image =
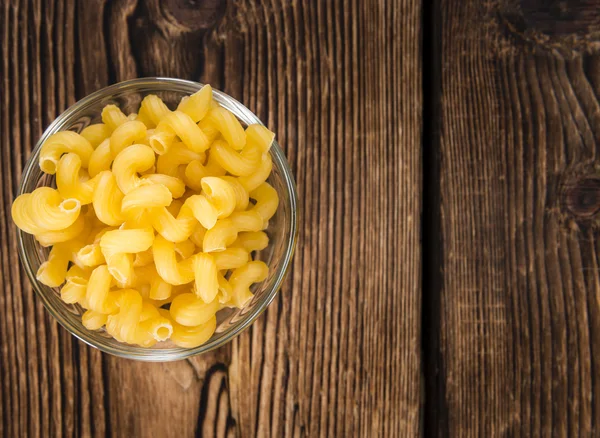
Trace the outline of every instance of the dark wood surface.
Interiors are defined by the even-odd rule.
[[[431,100],[437,134],[430,137],[438,156],[429,161],[434,178],[424,175],[436,200],[428,209],[427,230],[436,235],[435,248],[424,251],[425,269],[438,269],[422,299],[426,306],[424,320],[440,326],[428,329],[424,358],[427,386],[426,398],[434,403],[426,411],[425,430],[429,436],[494,437],[598,436],[600,430],[600,299],[598,230],[600,202],[599,146],[600,140],[600,1],[511,1],[441,0],[435,16],[431,19],[435,33],[429,44],[436,49],[437,61],[432,63],[433,81],[439,87]],[[427,302],[428,292],[436,298]]]
[[[422,431],[421,302],[421,254],[420,243],[422,98],[420,1],[400,1],[174,0],[6,1],[0,5],[2,64],[0,235],[0,381],[0,436],[186,437],[193,436],[416,436]],[[45,126],[76,100],[110,83],[152,74],[206,81],[239,99],[273,129],[284,147],[297,180],[300,202],[300,235],[292,270],[278,298],[252,328],[219,351],[181,362],[161,364],[136,363],[104,355],[76,340],[52,320],[37,299],[18,263],[15,232],[8,213],[26,160]]]
[[[598,231],[600,227],[600,0],[438,0],[431,2],[412,0],[222,0],[12,1],[1,3],[2,37],[0,243],[0,379],[0,436],[177,436],[503,437],[596,436],[600,434],[600,282]],[[291,274],[278,298],[250,330],[220,350],[181,363],[147,364],[112,358],[78,342],[49,318],[18,265],[15,230],[7,215],[26,159],[45,126],[76,100],[110,83],[153,74],[205,81],[241,100],[278,134],[296,177],[300,198],[300,236]]]

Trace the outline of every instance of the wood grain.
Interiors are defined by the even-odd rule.
[[[165,436],[416,436],[420,431],[421,378],[420,367],[421,265],[419,235],[421,200],[421,132],[420,1],[358,1],[209,0],[23,1],[2,1],[2,71],[0,231],[0,280],[5,287],[0,296],[0,436]],[[74,101],[110,83],[141,76],[166,75],[209,82],[242,101],[276,132],[296,176],[300,198],[300,235],[293,268],[278,298],[250,330],[219,351],[182,362],[163,364],[137,363],[103,355],[72,338],[47,315],[18,265],[15,232],[8,213],[25,161],[44,128]]]
[[[435,361],[428,371],[428,399],[434,398],[426,420],[427,436],[596,436],[598,432],[600,376],[598,229],[598,145],[600,140],[599,33],[598,2],[495,1],[489,2],[440,0],[437,39],[440,50],[439,76],[441,92],[439,96],[439,172],[440,275],[427,315],[440,315],[440,325],[434,349],[425,358]]]

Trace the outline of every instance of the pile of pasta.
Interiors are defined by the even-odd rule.
[[[265,248],[270,241],[264,230],[277,209],[279,200],[276,190],[266,182],[272,168],[269,150],[275,135],[262,125],[242,126],[235,116],[213,100],[211,87],[206,85],[198,92],[183,99],[173,112],[155,95],[145,96],[137,113],[126,116],[116,105],[107,105],[102,112],[102,123],[86,127],[80,134],[69,131],[55,133],[42,145],[38,163],[45,173],[55,175],[56,188],[42,187],[16,198],[12,207],[12,218],[20,229],[35,236],[42,246],[51,248],[48,259],[38,269],[37,280],[50,287],[59,287],[62,301],[87,309],[82,316],[83,325],[91,331],[103,328],[118,341],[148,347],[169,339],[178,346],[188,348],[199,346],[208,340],[216,329],[216,312],[227,307],[243,307],[252,297],[251,284],[266,280],[268,268],[264,262],[253,259],[252,254]]]

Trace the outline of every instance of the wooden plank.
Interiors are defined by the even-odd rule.
[[[428,436],[592,436],[598,429],[600,384],[596,378],[600,371],[600,312],[598,266],[598,210],[600,206],[597,159],[600,136],[599,75],[600,71],[598,2],[494,1],[490,2],[441,0],[438,4],[437,39],[442,54],[438,72],[441,81],[439,150],[441,257],[438,297],[432,296],[427,318],[440,315],[439,335],[432,343],[441,353],[426,355],[437,360],[427,375],[433,383],[427,398],[434,400],[426,420]]]
[[[16,1],[2,3],[2,74],[0,230],[0,278],[5,290],[0,296],[0,436],[341,436],[415,436],[420,431],[420,252],[419,243],[421,126],[420,1],[406,0],[390,2],[349,0],[297,2],[279,0],[182,2],[150,0]],[[300,237],[292,270],[279,297],[252,328],[221,350],[186,361],[166,364],[137,363],[103,355],[75,340],[48,317],[18,266],[15,231],[9,219],[10,204],[33,143],[52,120],[77,99],[112,82],[149,75],[167,75],[209,82],[244,102],[277,132],[297,179],[300,198]]]

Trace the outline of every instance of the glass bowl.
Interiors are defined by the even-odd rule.
[[[180,348],[169,342],[158,343],[153,348],[145,348],[118,342],[102,330],[90,331],[83,326],[81,320],[82,308],[77,305],[69,305],[60,300],[59,289],[47,287],[36,280],[36,271],[49,254],[49,249],[41,247],[34,237],[19,230],[18,241],[20,258],[34,289],[47,309],[60,324],[80,340],[107,353],[122,357],[146,361],[168,361],[184,359],[222,346],[246,329],[271,303],[281,286],[290,264],[297,238],[297,193],[292,173],[281,148],[275,140],[270,150],[274,168],[268,181],[278,192],[280,204],[266,231],[270,238],[269,246],[257,256],[269,265],[269,275],[265,281],[253,286],[254,298],[242,309],[224,309],[217,314],[217,328],[211,339],[199,347],[188,349]],[[80,132],[87,126],[101,121],[101,109],[108,104],[116,104],[126,113],[136,112],[142,99],[149,94],[157,94],[172,110],[183,97],[198,91],[204,84],[178,79],[154,77],[131,80],[104,88],[84,98],[65,111],[48,127],[38,142],[25,168],[18,194],[28,193],[41,186],[55,186],[54,176],[45,174],[39,169],[38,160],[41,146],[49,136],[60,131],[69,130]],[[234,113],[243,124],[261,123],[257,116],[239,102],[224,93],[214,90],[214,99],[225,108]]]

